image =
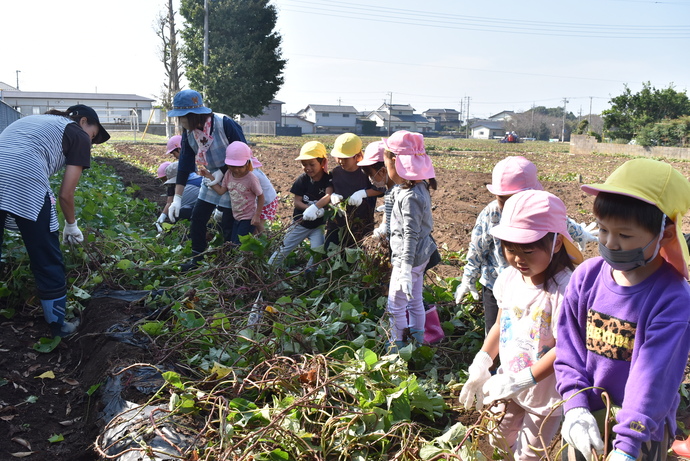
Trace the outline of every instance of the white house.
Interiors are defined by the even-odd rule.
[[[287,127],[297,127],[301,128],[301,134],[314,134],[316,131],[315,127],[315,123],[298,116],[294,114],[287,114],[282,116],[282,126]]]
[[[504,134],[504,121],[479,120],[471,125],[471,137],[475,139],[486,139],[503,138]]]
[[[414,114],[414,109],[409,105],[390,105],[384,102],[379,108],[369,113],[366,118],[375,121],[379,130],[392,133],[399,130],[406,130],[416,132],[425,132],[434,130],[434,122],[419,114]]]
[[[514,111],[510,111],[506,110],[501,112],[500,112],[489,117],[488,120],[495,121],[508,121],[515,115]]]
[[[105,125],[130,124],[135,116],[137,123],[145,124],[150,121],[152,123],[162,123],[160,110],[153,107],[154,99],[131,94],[92,93],[39,92],[14,90],[0,90],[0,100],[19,111],[23,116],[30,115],[42,114],[52,109],[65,110],[69,107],[76,104],[84,104],[93,108],[97,113],[101,123]]]
[[[314,124],[315,132],[354,132],[356,128],[358,111],[352,106],[330,105],[321,105],[309,104],[307,107],[299,111],[296,115]]]

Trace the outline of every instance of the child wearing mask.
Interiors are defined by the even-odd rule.
[[[574,272],[564,298],[561,317],[558,322],[558,336],[569,340],[557,342],[555,369],[558,390],[564,400],[563,440],[568,443],[567,460],[590,459],[610,445],[613,450],[607,459],[613,461],[645,460],[650,461],[665,460],[676,429],[676,412],[680,401],[679,386],[683,379],[690,348],[690,289],[688,283],[688,249],[681,230],[681,221],[690,206],[690,182],[669,164],[651,159],[633,159],[618,167],[603,184],[583,185],[582,190],[595,196],[593,209],[599,228],[599,257],[589,259]],[[617,410],[610,440],[604,440],[595,415],[605,412],[604,390]]]

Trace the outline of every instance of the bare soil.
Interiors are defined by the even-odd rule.
[[[33,299],[24,306],[14,306],[18,315],[1,323],[0,348],[0,380],[8,381],[0,387],[0,438],[0,460],[16,459],[12,454],[32,452],[26,459],[35,460],[100,460],[93,448],[93,443],[100,430],[96,412],[100,409],[96,396],[88,397],[87,392],[119,367],[138,362],[157,363],[159,359],[154,352],[121,342],[107,331],[115,325],[127,325],[145,314],[141,303],[123,301],[111,298],[99,298],[90,300],[83,314],[81,327],[75,336],[66,340],[52,353],[42,354],[31,349],[38,339],[48,335],[38,300]],[[439,189],[433,194],[434,236],[447,257],[465,252],[477,214],[494,198],[484,186],[491,181],[490,168],[507,154],[476,152],[433,153],[434,162],[445,163],[454,156],[474,159],[479,166],[476,171],[436,167]],[[543,181],[544,187],[559,196],[565,203],[572,217],[579,222],[592,222],[592,198],[580,190],[580,182],[600,181],[628,158],[559,154],[522,154],[534,162],[543,176],[554,177],[565,172],[576,172],[580,175],[576,181],[562,182]],[[282,197],[278,213],[280,219],[289,221],[293,202],[289,192],[292,182],[302,172],[294,159],[298,153],[292,149],[259,144],[253,149],[264,165],[264,170]],[[136,196],[162,204],[164,188],[154,176],[119,160],[97,158],[116,169],[126,185],[138,185]],[[120,144],[116,148],[131,157],[133,164],[156,166],[166,158],[164,145]],[[444,277],[461,275],[461,267],[451,259],[450,263],[441,265],[435,270],[438,275]],[[457,415],[471,425],[476,419],[476,414]],[[55,434],[63,434],[64,441],[52,444],[48,439]],[[673,164],[689,176],[688,164],[679,162]],[[48,371],[55,373],[55,379],[37,377]],[[596,248],[589,247],[585,256],[596,255]],[[38,397],[34,404],[26,400],[31,396]]]

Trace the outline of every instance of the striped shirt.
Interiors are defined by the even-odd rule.
[[[52,206],[50,228],[51,233],[58,230],[58,225],[54,194],[50,186],[50,177],[68,164],[89,168],[91,141],[88,134],[67,117],[46,114],[25,117],[17,120],[0,133],[0,209],[35,222],[45,202],[46,193],[50,196]]]

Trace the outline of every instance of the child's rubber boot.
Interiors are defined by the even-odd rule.
[[[416,342],[418,347],[424,344],[424,330],[416,329],[412,329],[411,327],[410,331],[410,335]]]
[[[49,324],[52,336],[55,337],[66,337],[76,332],[78,321],[72,322],[66,322],[64,318],[66,309],[66,296],[50,300],[41,300],[45,320]]]
[[[690,459],[690,438],[683,440],[675,440],[672,445],[672,451],[678,456],[684,459]]]

